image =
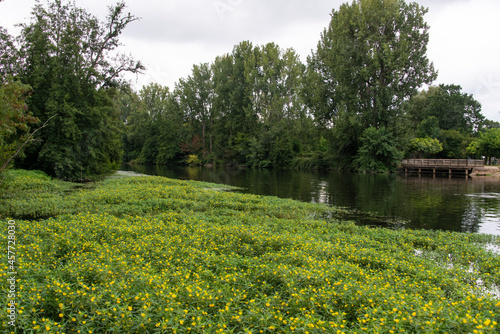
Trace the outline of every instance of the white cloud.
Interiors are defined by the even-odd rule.
[[[428,18],[431,26],[428,50],[429,57],[434,63],[439,72],[437,83],[454,84],[461,85],[464,91],[473,95],[478,101],[482,103],[483,113],[487,118],[500,121],[500,63],[497,58],[500,53],[500,46],[497,42],[500,32],[500,23],[497,16],[500,11],[500,2],[493,0],[476,0],[472,1],[448,1],[438,6],[434,11],[431,6]]]

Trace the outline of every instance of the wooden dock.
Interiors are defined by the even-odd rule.
[[[463,175],[467,178],[475,167],[484,167],[484,160],[464,159],[406,159],[402,161],[401,166],[405,174],[418,172],[418,176],[424,173],[430,174],[431,172],[434,177],[438,173],[447,173],[450,178],[454,175]]]

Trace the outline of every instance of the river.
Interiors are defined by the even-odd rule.
[[[411,176],[407,177],[393,174],[354,174],[335,172],[308,172],[289,170],[231,168],[182,167],[162,166],[124,165],[121,169],[147,174],[179,179],[187,179],[226,184],[243,188],[241,192],[297,199],[301,201],[325,203],[331,205],[349,208],[352,213],[347,218],[354,221],[358,224],[398,228],[443,230],[500,235],[500,177],[455,178],[424,176]]]

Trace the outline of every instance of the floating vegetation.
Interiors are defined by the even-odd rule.
[[[62,185],[40,174],[22,172],[11,177],[0,198],[1,229],[6,232],[8,219],[15,219],[17,230],[17,308],[16,327],[11,327],[4,315],[1,325],[2,332],[11,333],[369,333],[498,333],[500,318],[500,298],[491,290],[500,284],[500,257],[483,247],[489,244],[500,246],[499,239],[492,236],[449,232],[398,230],[363,227],[338,219],[337,209],[323,205],[269,197],[211,190],[203,183],[148,176],[111,179],[87,188],[69,192],[57,191]],[[2,273],[8,270],[5,255],[1,261]],[[7,233],[2,233],[2,241],[6,249]],[[1,294],[2,305],[7,305],[6,294]],[[7,282],[3,278],[1,287],[5,292]]]

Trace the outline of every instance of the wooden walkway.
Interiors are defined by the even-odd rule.
[[[453,173],[465,174],[465,178],[470,174],[475,167],[484,167],[484,160],[464,159],[406,159],[402,161],[401,166],[406,175],[410,172],[418,172],[419,175],[423,173],[431,173],[435,176],[439,172],[447,172],[451,178]]]

